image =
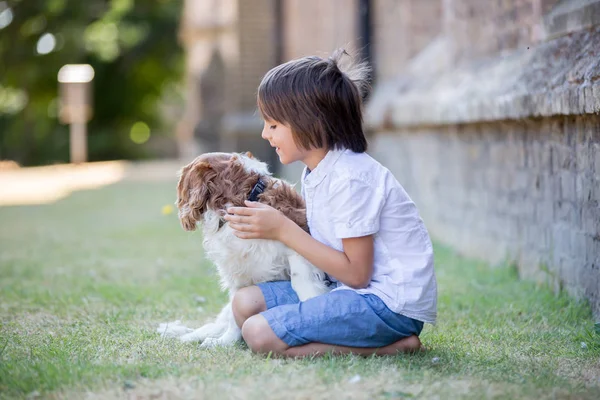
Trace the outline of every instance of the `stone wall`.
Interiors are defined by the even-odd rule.
[[[404,131],[380,132],[371,149],[373,155],[391,169],[417,204],[430,231],[437,239],[467,255],[495,263],[514,262],[519,266],[521,276],[549,283],[557,289],[563,288],[578,297],[587,297],[598,311],[600,306],[600,119],[596,116],[581,116],[448,126],[441,128],[426,128]]]

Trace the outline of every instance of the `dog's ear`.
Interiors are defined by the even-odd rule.
[[[196,224],[202,217],[202,215],[206,210],[207,203],[210,196],[209,184],[216,174],[215,174],[211,165],[206,162],[203,161],[199,162],[193,162],[182,169],[179,181],[177,187],[177,193],[178,197],[176,203],[179,210],[179,216],[180,222],[184,230],[193,232],[196,228]]]
[[[246,154],[246,156],[252,159],[254,159],[255,158],[253,154],[249,151],[248,151],[244,154]]]
[[[204,171],[212,169],[212,167],[210,163],[205,161],[202,161],[197,163],[193,165],[194,170],[200,173],[204,172]]]

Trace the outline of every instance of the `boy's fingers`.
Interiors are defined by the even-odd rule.
[[[245,200],[245,203],[248,208],[263,208],[267,207],[267,205],[259,202],[255,202],[247,200]]]
[[[251,228],[252,228],[250,225],[237,223],[230,222],[230,227],[235,230],[239,232],[251,232]]]
[[[248,218],[247,216],[232,214],[228,214],[224,216],[224,219],[227,221],[237,223],[247,223]]]
[[[248,216],[253,215],[253,210],[247,207],[231,207],[227,209],[228,214],[242,215],[246,215]]]

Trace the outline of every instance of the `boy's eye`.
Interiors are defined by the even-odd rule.
[[[271,124],[270,129],[276,129],[276,125],[272,125]]]

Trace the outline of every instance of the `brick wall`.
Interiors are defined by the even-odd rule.
[[[373,12],[373,51],[374,57],[373,61],[377,74],[377,80],[384,80],[395,76],[402,67],[421,50],[437,35],[442,31],[442,13],[441,0],[376,0],[372,2]]]
[[[568,1],[550,0],[443,0],[443,9],[444,31],[449,35],[458,59],[472,59],[535,45],[543,41],[593,26],[600,17],[600,3],[595,0],[572,0]],[[423,29],[413,29],[410,33],[420,35]],[[436,3],[432,0],[425,0],[421,4]],[[437,23],[429,21],[430,29]]]
[[[446,16],[445,20],[447,31],[452,35],[459,58],[474,58],[531,45],[540,39],[539,25],[542,13],[540,1],[510,0],[487,1],[469,0],[448,0],[445,10]]]
[[[424,129],[380,133],[372,148],[373,154],[392,170],[418,206],[428,227],[436,237],[461,252],[497,263],[514,261],[519,265],[521,276],[547,282],[558,289],[562,288],[579,297],[587,297],[596,310],[600,310],[600,141],[600,119],[596,116],[581,116],[445,127],[441,129]]]
[[[216,2],[207,0],[187,0],[184,7],[180,37],[187,54],[186,77],[186,109],[183,118],[178,127],[178,141],[182,158],[191,158],[200,153],[211,151],[238,151],[249,150],[262,159],[272,160],[274,155],[267,143],[260,139],[261,122],[256,112],[256,90],[263,75],[276,64],[276,15],[275,0],[225,0]]]
[[[183,159],[192,159],[199,153],[218,149],[219,133],[214,126],[219,124],[213,114],[222,114],[226,107],[225,94],[229,92],[230,79],[225,80],[224,63],[236,53],[235,42],[235,29],[237,14],[237,0],[224,0],[219,2],[186,0],[184,4],[179,33],[181,43],[186,52],[185,79],[186,102],[183,116],[176,129],[179,154]],[[213,73],[215,69],[221,72],[215,77]],[[198,126],[202,132],[198,135]]]
[[[355,52],[358,44],[357,30],[358,14],[358,0],[283,0],[283,12],[284,22],[283,27],[284,44],[283,53],[284,61],[308,55],[328,56],[334,50],[339,47],[344,47],[351,52]]]
[[[276,64],[276,48],[273,44],[275,35],[277,34],[275,26],[275,0],[257,0],[247,1],[241,0],[239,4],[239,36],[240,58],[238,65],[240,77],[239,96],[239,107],[243,110],[253,111],[256,107],[256,90],[264,74]]]

